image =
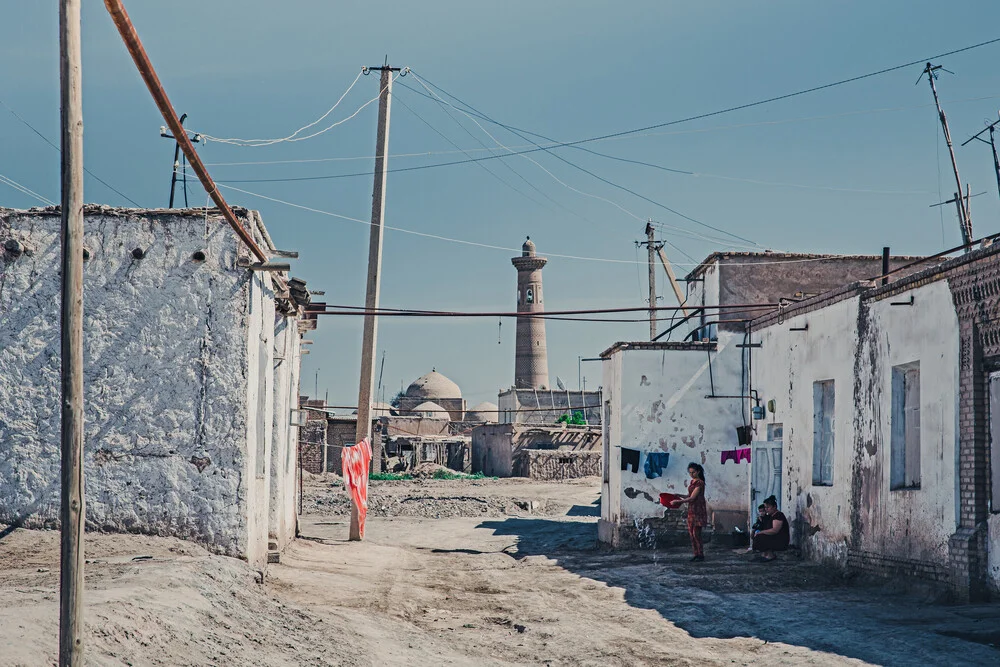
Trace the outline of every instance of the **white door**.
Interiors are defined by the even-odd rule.
[[[773,441],[756,441],[751,444],[752,449],[751,458],[751,504],[750,511],[751,521],[755,520],[757,512],[757,506],[762,503],[764,499],[772,495],[776,496],[780,508],[782,469],[782,440]]]

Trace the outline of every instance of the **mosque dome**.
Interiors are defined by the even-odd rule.
[[[436,403],[429,401],[425,401],[409,411],[411,415],[417,416],[437,418],[449,418],[449,413],[442,407]]]
[[[526,240],[522,247],[522,256],[534,256],[536,253],[536,247],[534,243],[530,239],[528,236]]]
[[[451,380],[435,370],[417,379],[410,384],[405,393],[406,398],[424,399],[428,401],[434,401],[440,399],[460,399],[462,395],[459,386]]]
[[[472,422],[490,422],[494,423],[498,421],[498,415],[499,409],[497,405],[489,402],[483,402],[467,410],[465,421]]]

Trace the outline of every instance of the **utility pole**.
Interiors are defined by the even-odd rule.
[[[655,267],[655,248],[654,229],[652,225],[652,221],[648,220],[645,230],[647,238],[648,264],[649,300],[649,309],[650,341],[654,340],[657,332],[656,315],[656,290]]]
[[[371,407],[374,378],[374,359],[377,342],[377,318],[373,312],[379,307],[382,251],[383,247],[383,222],[385,210],[386,184],[388,164],[389,125],[393,74],[401,69],[388,67],[387,57],[384,66],[367,68],[363,70],[366,75],[371,71],[381,71],[379,106],[370,234],[368,273],[366,291],[366,314],[364,319],[361,366],[356,433],[356,443],[371,437]],[[352,507],[349,539],[355,542],[362,539],[358,508],[352,499]]]
[[[186,180],[186,156],[182,155],[180,142],[171,134],[165,126],[161,126],[160,131],[161,137],[175,140],[175,150],[172,168],[170,194],[169,199],[168,208],[174,208],[175,191],[176,187],[178,170],[182,170],[183,177],[182,186],[184,196],[185,208],[188,207],[187,189]],[[200,134],[195,134],[190,139],[192,143],[196,143],[200,142],[202,138]],[[187,117],[186,113],[179,117],[180,126],[182,127]]]
[[[59,0],[60,44],[62,285],[61,322],[61,540],[59,663],[62,667],[77,667],[83,665],[83,624],[85,495],[82,463],[84,434],[83,403],[83,133],[81,47],[81,0]]]
[[[960,222],[963,244],[968,246],[973,241],[971,217],[969,213],[969,202],[962,196],[963,190],[946,116],[941,106],[936,88],[935,81],[938,75],[937,71],[944,68],[940,65],[934,66],[928,61],[921,75],[927,75],[942,126],[951,161],[956,182],[957,190],[956,198],[959,211]]]
[[[998,156],[994,135],[995,129],[1000,124],[1000,120],[991,123],[985,128],[965,141],[962,146],[968,145],[971,141],[976,140],[990,145],[992,152],[994,166],[998,188],[998,194],[1000,194],[1000,159]],[[987,141],[980,136],[985,132],[989,132],[989,141]]]

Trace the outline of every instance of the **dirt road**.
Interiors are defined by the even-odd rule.
[[[177,540],[136,536],[88,535],[88,665],[683,665],[998,664],[1000,651],[985,644],[1000,626],[998,606],[948,607],[839,578],[838,574],[795,560],[758,566],[736,551],[709,548],[707,563],[689,563],[685,551],[612,553],[596,549],[596,481],[545,484],[503,480],[374,483],[373,506],[404,507],[409,515],[371,516],[365,543],[348,543],[346,517],[329,502],[332,480],[311,480],[300,538],[271,569],[263,586],[243,563],[206,554],[199,547]],[[58,571],[58,535],[19,529],[0,539],[0,665],[50,665],[55,655]]]

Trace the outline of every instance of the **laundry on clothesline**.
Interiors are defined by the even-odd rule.
[[[621,450],[621,470],[623,471],[628,470],[630,466],[632,472],[637,473],[639,469],[640,457],[640,452],[637,450],[622,447]]]
[[[668,452],[648,452],[644,465],[644,471],[647,478],[652,479],[662,476],[664,469],[667,467],[670,456]]]
[[[737,448],[739,449],[725,450],[721,451],[721,464],[724,464],[728,461],[732,461],[736,463],[751,462],[751,448]]]

